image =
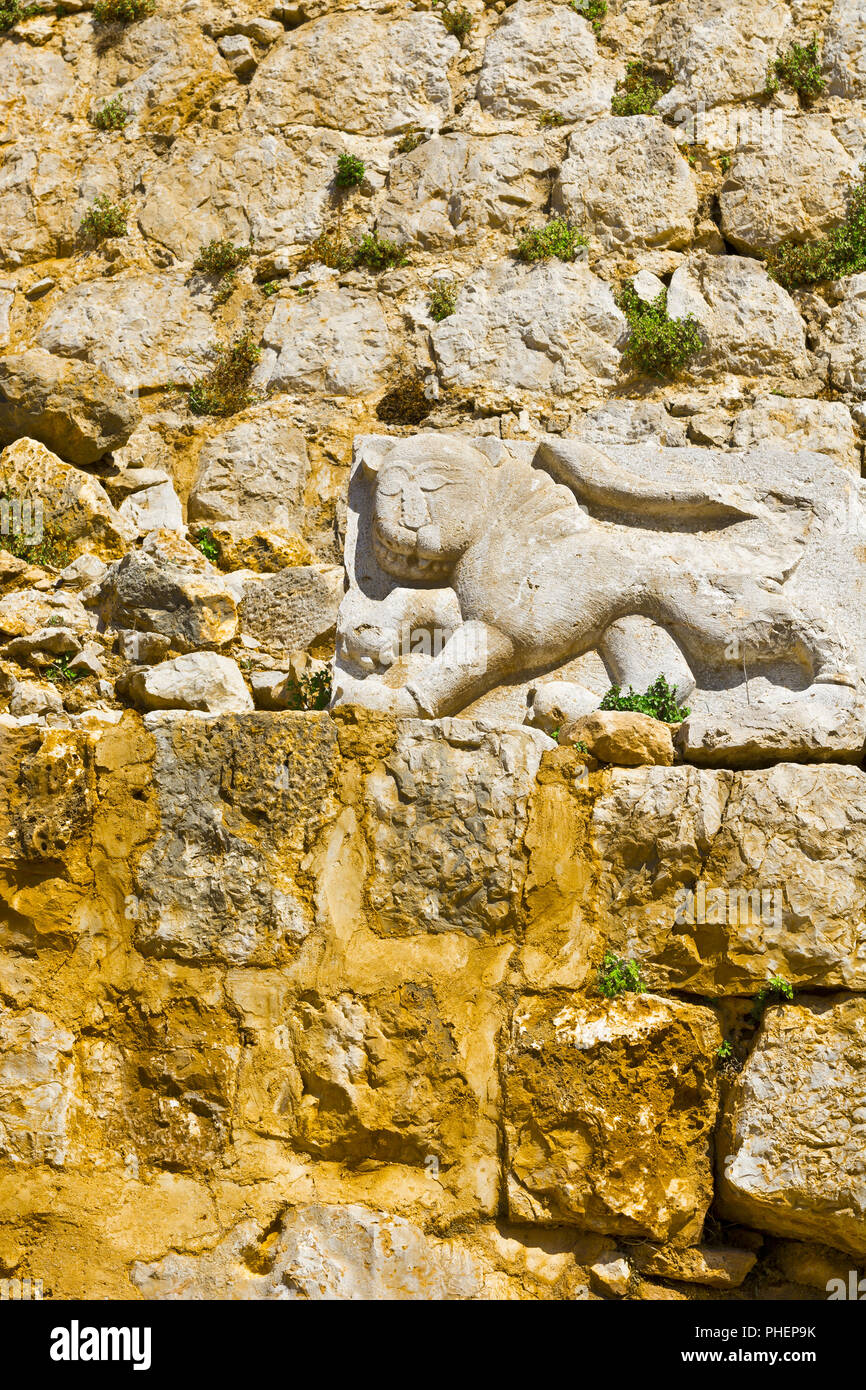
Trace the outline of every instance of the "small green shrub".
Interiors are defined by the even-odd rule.
[[[115,205],[106,194],[97,197],[82,219],[79,230],[81,235],[98,243],[110,238],[125,236],[128,232],[127,221],[130,205],[127,200]]]
[[[189,408],[196,415],[230,416],[254,403],[259,398],[250,386],[252,374],[261,356],[261,349],[256,345],[251,332],[245,332],[234,339],[231,344],[219,344],[216,349],[217,361],[210,373],[194,382],[189,393]]]
[[[17,558],[22,559],[33,565],[55,569],[63,569],[72,559],[68,542],[58,530],[49,524],[43,523],[40,535],[36,538],[30,529],[12,530],[8,533],[0,533],[0,548],[4,549]],[[11,500],[7,492],[5,500],[8,504]],[[12,512],[13,521],[16,513]]]
[[[426,140],[427,136],[413,127],[400,139],[396,146],[397,153],[410,153]]]
[[[784,241],[768,253],[766,264],[770,276],[786,288],[818,283],[825,280],[839,279],[866,270],[866,177],[851,190],[848,211],[844,222],[816,241],[809,243],[799,243],[792,240]]]
[[[330,665],[320,669],[301,673],[298,677],[290,676],[288,683],[289,708],[296,710],[325,710],[329,708],[332,695],[332,673]]]
[[[207,560],[214,564],[218,562],[220,553],[218,545],[208,527],[202,527],[197,530],[194,543]]]
[[[529,263],[556,257],[564,261],[571,261],[575,259],[580,249],[587,245],[587,240],[580,231],[563,218],[553,217],[544,227],[526,230],[518,239],[516,247],[516,255],[522,260]]]
[[[155,0],[96,0],[93,9],[94,18],[101,23],[115,23],[128,24],[144,18],[152,14],[155,9]]]
[[[235,244],[227,239],[213,239],[200,249],[193,264],[193,269],[212,276],[223,276],[249,261],[251,253],[251,245]]]
[[[676,699],[676,687],[669,684],[661,673],[642,695],[637,692],[630,686],[627,695],[622,695],[620,685],[613,684],[599,705],[599,710],[627,711],[644,713],[664,722],[675,723],[684,720],[690,713],[689,708],[679,706]]]
[[[262,284],[261,288],[262,292],[265,296],[270,297],[277,293],[281,286],[279,280],[272,280]]]
[[[97,129],[105,131],[123,130],[132,118],[132,112],[125,107],[121,98],[117,96],[105,102],[103,106],[90,115],[90,123]]]
[[[447,0],[443,0],[439,12],[447,32],[456,37],[462,46],[470,33],[473,23],[473,15],[467,8],[463,7],[452,9]],[[434,0],[434,8],[440,1]]]
[[[725,1039],[716,1050],[715,1057],[717,1070],[726,1076],[733,1077],[742,1070],[742,1065],[737,1057],[729,1040]]]
[[[650,302],[642,300],[629,280],[615,299],[628,321],[629,333],[623,356],[639,371],[669,378],[674,376],[685,367],[690,360],[701,352],[705,344],[697,321],[691,313],[683,319],[673,319],[666,313],[667,292],[663,291]]]
[[[377,232],[367,233],[358,242],[348,243],[338,230],[323,232],[306,248],[299,259],[298,268],[302,270],[318,262],[342,272],[361,267],[377,272],[387,269],[407,264],[408,259],[403,248],[393,241],[380,237]]]
[[[372,271],[378,272],[407,264],[407,257],[402,247],[393,241],[379,236],[378,232],[374,231],[363,236],[352,252],[352,266],[357,267],[364,267]]]
[[[596,38],[600,35],[603,21],[608,11],[606,0],[570,0],[570,7],[585,18],[590,23]]]
[[[759,990],[752,1007],[751,1016],[754,1021],[760,1021],[767,1006],[792,1001],[794,993],[793,986],[778,974],[774,974]]]
[[[612,114],[619,116],[629,116],[650,114],[661,96],[670,88],[671,82],[666,80],[666,85],[661,85],[641,61],[628,62],[626,77],[619,82],[612,100]]]
[[[338,188],[346,190],[359,186],[365,177],[365,166],[362,159],[344,152],[339,155],[335,183]]]
[[[774,95],[783,82],[794,90],[806,105],[817,98],[826,88],[826,82],[821,73],[818,37],[814,36],[808,44],[802,45],[795,43],[783,53],[775,58],[769,67],[765,91],[768,96]]]
[[[431,291],[429,298],[429,311],[431,318],[438,322],[450,316],[455,312],[458,286],[454,281],[437,283]]]
[[[723,173],[729,172],[731,165],[731,156],[728,154],[722,154],[719,158],[719,164]]]
[[[565,120],[564,116],[559,112],[552,110],[545,110],[538,116],[539,124],[544,127],[556,127],[562,125]]]
[[[597,973],[597,987],[600,994],[607,998],[614,998],[624,993],[641,993],[646,991],[646,985],[641,981],[638,963],[634,960],[624,961],[608,950],[605,954]]]
[[[44,673],[46,678],[55,683],[73,683],[82,677],[82,672],[70,670],[67,657],[61,656],[49,665]]]
[[[39,7],[34,5],[22,5],[19,0],[1,0],[0,5],[0,33],[8,32],[20,21],[31,17],[39,12]]]

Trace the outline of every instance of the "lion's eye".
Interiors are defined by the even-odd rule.
[[[408,475],[398,469],[380,475],[377,485],[378,492],[387,496],[392,496],[398,494],[408,480]]]
[[[448,485],[449,480],[448,478],[433,474],[434,475],[426,475],[420,480],[419,485],[423,491],[428,492],[438,490]]]

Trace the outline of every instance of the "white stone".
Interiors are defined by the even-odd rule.
[[[256,378],[258,383],[276,390],[306,393],[313,391],[342,396],[366,395],[382,388],[392,354],[386,321],[375,295],[351,289],[325,289],[306,295],[280,300],[262,337],[266,351]]]
[[[186,654],[134,674],[130,682],[130,697],[144,710],[195,710],[215,714],[244,713],[255,708],[236,661],[209,651]]]
[[[599,62],[598,49],[589,23],[569,7],[546,0],[518,0],[506,12],[486,43],[476,96],[482,109],[497,117],[536,115],[551,108],[567,121],[590,120],[608,113],[616,80],[609,65]]]

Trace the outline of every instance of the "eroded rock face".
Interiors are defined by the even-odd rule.
[[[598,59],[598,50],[589,23],[580,15],[544,0],[520,0],[508,10],[486,45],[477,91],[480,107],[499,117],[511,117],[554,109],[567,121],[596,117],[608,112],[615,78]]]
[[[718,1027],[710,1011],[648,995],[633,995],[610,1002],[531,996],[517,1002],[504,1076],[509,1208],[511,1218],[557,1224],[564,1221],[607,1234],[639,1235],[686,1244],[700,1227],[712,1192],[709,1152],[717,1101],[713,1054],[719,1043]]]
[[[8,443],[25,436],[39,441],[72,464],[91,465],[109,450],[119,447],[128,439],[141,415],[137,402],[123,393],[104,375],[82,363],[56,358],[38,349],[0,359],[0,441]]]
[[[156,530],[148,536],[141,550],[132,552],[110,569],[100,584],[98,600],[103,620],[116,628],[129,628],[158,633],[168,638],[179,651],[190,651],[199,646],[221,646],[233,638],[237,629],[237,604],[229,586],[217,570],[200,552],[181,537],[167,530]]]
[[[123,554],[134,539],[134,530],[112,505],[104,489],[97,480],[65,463],[41,443],[29,438],[20,438],[0,453],[0,480],[9,503],[9,515],[3,520],[4,534],[19,529],[26,542],[38,545],[47,533],[56,538],[75,555],[88,551],[107,559]],[[17,521],[10,504],[17,499],[21,511]],[[64,422],[60,431],[74,433],[74,425]]]
[[[866,1071],[866,1010],[862,999],[842,997],[767,1009],[760,1035],[727,1103],[718,1158],[721,1199],[726,1213],[782,1235],[827,1240],[858,1258],[866,1255],[866,1185],[863,1172],[864,1078]]]

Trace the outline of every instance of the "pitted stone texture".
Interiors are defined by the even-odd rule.
[[[720,1042],[719,1026],[710,1010],[648,994],[624,995],[614,1000],[588,1000],[568,995],[534,995],[518,1000],[503,1070],[508,1202],[511,1219],[548,1225],[573,1224],[589,1230],[689,1244],[699,1232],[712,1195],[711,1136],[718,1103],[714,1053]]]
[[[330,1206],[317,1204],[289,1209],[282,1217],[276,1232],[269,1233],[251,1219],[233,1228],[214,1250],[201,1255],[171,1254],[155,1263],[136,1262],[130,1277],[145,1299],[288,1300],[465,1300],[485,1297],[483,1266],[456,1242],[435,1241],[408,1220],[353,1204]]]
[[[782,287],[770,279],[761,263],[744,257],[699,255],[690,258],[674,272],[667,295],[667,313],[674,318],[684,318],[691,313],[704,331],[708,343],[691,369],[705,373],[732,372],[753,376],[765,374],[788,377],[807,377],[811,366],[806,347],[805,326],[793,300]]]
[[[866,1180],[863,1155],[866,1132],[866,1004],[861,998],[834,998],[773,1007],[765,1012],[759,1036],[728,1099],[720,1132],[718,1167],[723,1214],[776,1234],[815,1240],[834,1245],[858,1258],[866,1257]]]
[[[859,0],[835,0],[826,29],[822,57],[822,67],[829,75],[829,92],[851,98],[862,97],[866,92],[866,15]]]
[[[6,40],[0,56],[0,139],[5,147],[28,136],[62,128],[61,122],[73,114],[80,95],[74,68],[56,51]]]
[[[605,251],[636,247],[680,249],[692,239],[698,207],[697,189],[693,175],[669,128],[653,116],[637,116],[626,119],[614,117],[600,120],[571,137],[568,156],[562,166],[554,192],[554,203]]]
[[[16,142],[9,150],[0,172],[0,264],[11,267],[55,256],[68,256],[75,251],[77,233],[83,217],[97,195],[105,195],[116,202],[121,194],[117,160],[92,131],[76,129],[75,137],[37,134]]]
[[[240,608],[240,617],[243,631],[269,647],[291,652],[332,646],[339,604],[343,594],[343,571],[336,567],[292,566],[276,573],[246,584]]]
[[[451,133],[427,140],[412,152],[396,158],[391,167],[387,194],[377,218],[377,229],[386,237],[417,244],[427,251],[471,244],[485,232],[513,233],[544,206],[549,194],[549,173],[557,158],[540,135],[521,137],[505,134],[474,138],[460,133]]]
[[[326,287],[300,297],[279,300],[263,335],[264,355],[255,377],[258,383],[275,391],[346,396],[365,395],[381,389],[393,355],[385,318],[376,296],[358,290]]]
[[[137,944],[144,954],[173,957],[184,961],[260,965],[284,964],[312,929],[312,917],[302,864],[321,827],[334,815],[332,784],[336,747],[335,727],[326,715],[249,714],[208,719],[167,715],[153,725],[158,750],[152,778],[161,825],[158,836],[142,857],[137,871],[135,929]]]
[[[90,281],[72,287],[60,296],[38,334],[37,345],[60,356],[78,358],[92,363],[119,385],[128,389],[165,387],[174,381],[189,381],[211,363],[215,327],[202,297],[191,291],[184,273],[170,272],[163,274],[134,272],[108,279]]]
[[[753,994],[776,972],[797,987],[866,989],[866,778],[858,768],[783,763],[770,769],[738,772],[681,767],[616,770],[591,809],[587,849],[597,867],[594,884],[586,890],[586,910],[614,952],[644,962],[650,982],[710,994]]]
[[[662,10],[648,45],[648,55],[673,73],[674,87],[658,101],[656,109],[662,116],[673,116],[680,107],[689,106],[694,111],[701,102],[708,106],[760,97],[765,88],[768,67],[792,29],[789,8],[778,0],[706,0],[698,8],[689,0],[677,0]]]
[[[62,1166],[69,1155],[77,1087],[72,1051],[75,1037],[67,1030],[58,1026],[43,1013],[28,1008],[21,1015],[0,1009],[0,1157],[13,1163],[28,1165],[48,1164]]]
[[[250,101],[243,119],[246,129],[279,128],[294,124],[313,125],[365,135],[394,134],[415,124],[424,129],[437,128],[452,112],[452,96],[447,74],[449,63],[459,50],[458,40],[448,34],[438,14],[415,13],[406,18],[359,12],[324,15],[289,32],[271,48],[250,85]]]
[[[528,267],[501,260],[474,273],[461,288],[455,313],[432,328],[431,337],[440,382],[446,391],[472,394],[477,403],[519,404],[536,396],[566,397],[613,384],[620,364],[620,350],[625,341],[626,320],[615,304],[611,288],[582,264],[553,260]]]
[[[844,219],[851,184],[857,180],[857,160],[834,135],[832,122],[829,117],[801,115],[778,120],[771,139],[737,147],[719,196],[722,235],[744,254],[759,256],[789,237],[804,242],[814,240]]]
[[[400,721],[397,745],[382,767],[369,775],[366,788],[367,834],[373,859],[368,892],[378,929],[387,935],[405,936],[428,932],[462,931],[472,935],[509,930],[514,925],[526,865],[522,845],[528,800],[547,737],[531,729],[501,731],[468,720]]]
[[[599,52],[589,23],[574,10],[545,0],[518,0],[506,12],[486,44],[476,95],[481,108],[496,117],[535,116],[551,108],[567,121],[590,120],[608,113],[616,80],[606,64],[599,62]]]
[[[672,765],[675,758],[670,728],[659,720],[645,714],[623,711],[606,711],[598,710],[566,724],[560,733],[559,743],[563,746],[583,744],[589,753],[600,761],[619,766],[633,767],[647,764]]]

